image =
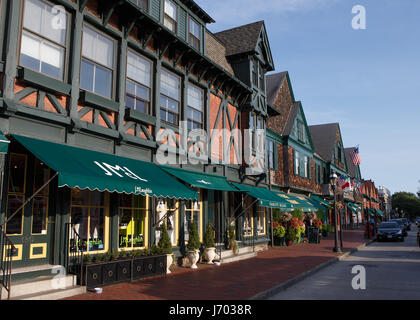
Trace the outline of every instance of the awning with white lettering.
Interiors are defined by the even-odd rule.
[[[198,195],[196,191],[190,189],[160,168],[156,164],[93,151],[16,135],[12,135],[16,140],[43,162],[52,169],[58,173],[58,183],[59,187],[65,187],[103,191],[131,194],[144,195],[168,198],[194,200],[198,199]]]

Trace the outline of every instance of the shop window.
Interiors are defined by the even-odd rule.
[[[164,20],[163,22],[165,27],[166,27],[175,33],[177,32],[177,5],[173,2],[169,0],[165,0],[164,3]]]
[[[107,223],[106,215],[105,194],[100,192],[93,192],[86,190],[72,189],[71,210],[71,222],[75,230],[80,237],[82,242],[82,247],[85,252],[107,251],[106,225]]]
[[[152,62],[129,50],[127,56],[127,70],[126,93],[126,106],[132,109],[137,110],[143,113],[150,114],[151,112],[150,108],[151,94],[151,74]]]
[[[204,109],[203,90],[190,84],[188,86],[188,96],[187,116],[188,130],[201,129],[203,128],[203,113]]]
[[[26,179],[27,158],[25,155],[15,154],[11,153],[9,166],[10,165],[8,186],[7,207],[7,219],[12,218],[7,222],[6,229],[6,233],[9,235],[17,235],[22,234],[23,220],[23,210],[21,209],[16,215],[12,216],[23,204],[25,199]]]
[[[253,232],[254,227],[253,223],[254,223],[253,219],[253,215],[254,203],[253,205],[254,200],[252,198],[248,197],[245,200],[245,208],[243,228],[243,233],[244,237],[248,237],[253,236],[254,232]]]
[[[189,229],[192,222],[194,221],[197,227],[197,229],[200,241],[203,241],[202,214],[202,205],[201,200],[199,201],[186,201],[185,207],[184,226],[185,241],[188,242],[189,240]],[[199,195],[199,199],[201,199],[200,197]]]
[[[139,195],[138,196],[130,195],[120,195],[119,210],[119,248],[131,250],[133,249],[144,248],[146,245],[147,219],[147,209],[148,211],[147,197]]]
[[[162,70],[161,75],[161,79],[160,110],[161,120],[174,125],[179,125],[179,116],[180,94],[180,78],[177,76],[165,70]]]
[[[48,205],[49,199],[49,184],[41,190],[39,189],[46,184],[50,178],[50,169],[43,163],[39,160],[35,158],[34,173],[34,186],[33,191],[34,193],[40,190],[40,191],[33,201],[32,216],[32,234],[47,234]]]
[[[60,80],[64,80],[64,72],[67,38],[67,30],[68,20],[67,13],[58,11],[50,4],[41,0],[26,0],[24,5],[23,26],[21,40],[20,65]],[[59,24],[57,28],[53,28],[50,26]]]
[[[194,19],[190,17],[189,20],[189,36],[188,40],[190,45],[196,49],[200,51],[201,47],[201,35],[200,37],[201,29],[200,24],[197,23]]]
[[[81,88],[110,99],[112,98],[112,92],[114,61],[114,41],[110,38],[100,33],[85,25],[83,29],[82,57],[81,68]]]
[[[266,233],[266,208],[264,207],[258,206],[257,215],[258,215],[257,230],[257,234],[260,235],[265,235]]]
[[[166,225],[168,232],[172,245],[177,245],[177,240],[178,227],[177,222],[178,216],[179,202],[174,199],[166,199],[160,198],[157,202],[156,212],[157,214],[156,216],[158,220],[157,223],[160,228],[164,223]],[[157,238],[157,242],[160,240],[160,234]]]

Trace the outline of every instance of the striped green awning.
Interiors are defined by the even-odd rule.
[[[331,207],[330,206],[330,203],[327,201],[320,198],[316,196],[312,196],[308,199],[313,201],[311,202],[313,203],[317,203],[322,205],[327,208]]]
[[[168,198],[172,198],[192,200],[198,199],[198,193],[190,189],[153,163],[120,157],[115,155],[102,153],[61,144],[53,143],[20,136],[12,135],[16,140],[43,162],[52,169],[58,173],[58,183],[59,187],[65,187],[103,191],[131,194],[137,194]]]
[[[384,214],[381,210],[377,209],[375,209],[376,213],[382,217],[384,216]]]
[[[0,153],[3,154],[7,154],[10,142],[3,133],[4,132],[0,131]]]
[[[315,212],[319,210],[324,210],[324,207],[320,205],[317,205],[313,204],[309,197],[303,195],[295,194],[287,194],[287,196],[295,197],[294,198],[301,203],[301,207],[304,212]]]
[[[345,206],[351,210],[354,214],[357,214],[357,212],[355,208],[349,203],[345,203]]]
[[[224,176],[219,176],[203,173],[165,166],[161,166],[161,168],[170,174],[185,182],[195,188],[207,189],[208,190],[231,191],[235,192],[239,191],[231,185]]]

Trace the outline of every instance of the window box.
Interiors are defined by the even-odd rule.
[[[81,89],[80,94],[80,98],[82,102],[95,107],[104,111],[109,111],[118,112],[119,110],[119,103],[103,97]]]
[[[166,274],[166,255],[160,255],[156,256],[136,257],[131,259],[111,261],[110,262],[90,263],[84,265],[84,274],[83,285],[90,289],[110,285],[117,283],[133,281],[147,277]],[[80,271],[80,266],[78,268]]]
[[[143,113],[133,109],[127,108],[126,107],[125,113],[125,117],[127,120],[131,120],[142,123],[152,125],[152,126],[156,126],[156,118],[147,114]]]
[[[46,76],[42,74],[23,67],[18,67],[17,74],[19,79],[23,80],[38,87],[41,87],[46,90],[52,92],[57,92],[66,95],[70,95],[71,89],[71,85],[68,84],[50,77]]]

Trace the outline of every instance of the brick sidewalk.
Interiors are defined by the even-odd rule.
[[[105,287],[102,294],[89,293],[71,298],[68,300],[246,300],[261,292],[266,291],[322,264],[337,256],[332,250],[334,243],[333,235],[327,239],[323,239],[320,244],[301,244],[290,247],[271,248],[267,251],[259,253],[256,258],[219,266],[199,265],[198,271],[184,268],[177,268],[172,274],[138,281],[133,283],[126,283]],[[345,251],[349,251],[367,242],[364,238],[364,231],[360,229],[343,231]]]

